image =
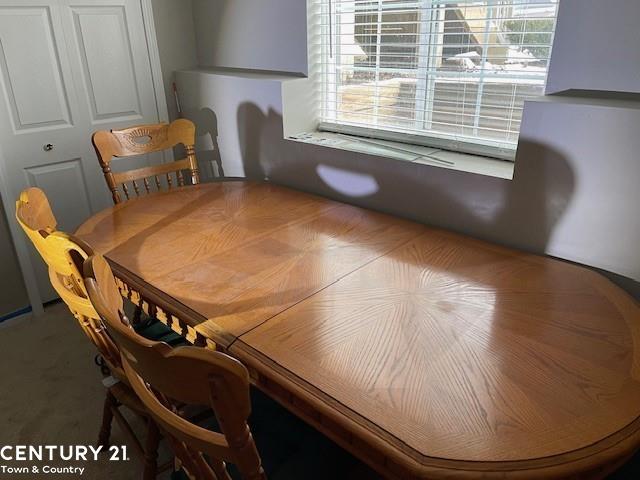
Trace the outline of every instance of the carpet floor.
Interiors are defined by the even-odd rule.
[[[56,304],[47,308],[44,316],[4,322],[0,329],[0,378],[4,380],[0,402],[0,445],[96,445],[101,420],[105,388],[101,383],[102,375],[93,360],[97,352],[78,326],[76,321],[63,304]],[[56,475],[56,478],[123,479],[140,479],[142,470],[140,462],[135,458],[125,461],[109,461],[109,455],[101,455],[97,462],[70,462],[64,464],[86,468],[81,477],[74,475]],[[126,444],[125,437],[118,426],[113,425],[111,441],[112,446]],[[36,465],[40,466],[49,465],[54,462],[0,462],[12,466]],[[134,418],[126,417],[139,427],[143,426]],[[15,475],[15,478],[32,478],[28,476]],[[163,452],[166,460],[169,452]]]

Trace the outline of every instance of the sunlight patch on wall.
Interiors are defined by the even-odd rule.
[[[316,170],[320,178],[330,187],[341,194],[352,197],[364,197],[374,194],[379,191],[379,186],[376,180],[372,175],[359,173],[333,167],[324,165],[318,165]]]

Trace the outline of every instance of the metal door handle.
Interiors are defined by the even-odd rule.
[[[44,150],[45,151],[49,151],[53,150],[54,146],[53,144],[49,143],[47,144],[45,144],[43,148]]]

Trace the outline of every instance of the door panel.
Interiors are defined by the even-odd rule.
[[[62,78],[58,47],[52,33],[50,10],[46,7],[27,7],[25,8],[0,8],[0,29],[2,33],[0,48],[0,66],[3,76],[3,88],[8,104],[13,128],[16,132],[71,124],[70,110]],[[23,57],[29,57],[31,61],[25,62]]]
[[[47,195],[56,199],[56,208],[65,213],[59,219],[58,229],[70,232],[74,230],[91,215],[88,188],[85,181],[85,176],[82,170],[82,162],[80,158],[76,158],[67,161],[30,167],[25,169],[28,185],[40,188],[47,193]],[[67,185],[74,185],[72,190],[66,188]]]
[[[65,30],[72,33],[67,37],[69,54],[75,57],[72,62],[75,75],[83,80],[87,101],[87,111],[93,130],[109,128],[122,128],[137,124],[157,122],[157,110],[141,8],[139,0],[64,0],[63,17]]]
[[[110,196],[91,143],[91,135],[95,130],[122,128],[138,124],[159,122],[140,0],[0,0],[0,101],[0,142],[4,161],[0,173],[4,173],[8,202],[8,216],[12,217],[13,201],[26,186],[38,186],[46,192],[61,230],[71,232],[89,216],[111,204]],[[21,261],[24,274],[34,276],[43,302],[57,297],[50,285],[41,259],[29,245],[32,256]],[[13,237],[16,243],[27,242],[21,231]],[[161,156],[137,162],[161,161]],[[43,148],[50,143],[53,148]]]
[[[74,30],[84,72],[84,80],[91,108],[93,124],[116,120],[134,122],[141,120],[141,102],[136,82],[132,49],[127,29],[124,6],[100,7],[71,7],[74,19]]]
[[[63,19],[66,31],[72,32],[67,39],[69,53],[76,56],[72,64],[75,78],[82,78],[87,99],[86,110],[92,130],[125,128],[133,125],[158,122],[157,108],[141,6],[139,0],[64,0]],[[151,154],[114,160],[111,167],[114,171],[131,169],[162,162],[165,158],[163,154]],[[98,168],[97,160],[92,167]]]

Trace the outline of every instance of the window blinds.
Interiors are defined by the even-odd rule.
[[[417,0],[317,0],[316,13],[310,16],[310,45],[317,52],[314,56],[322,92],[321,129],[421,144],[506,158],[512,157],[517,143],[524,99],[543,93],[553,37],[558,0],[463,0],[455,1]]]

